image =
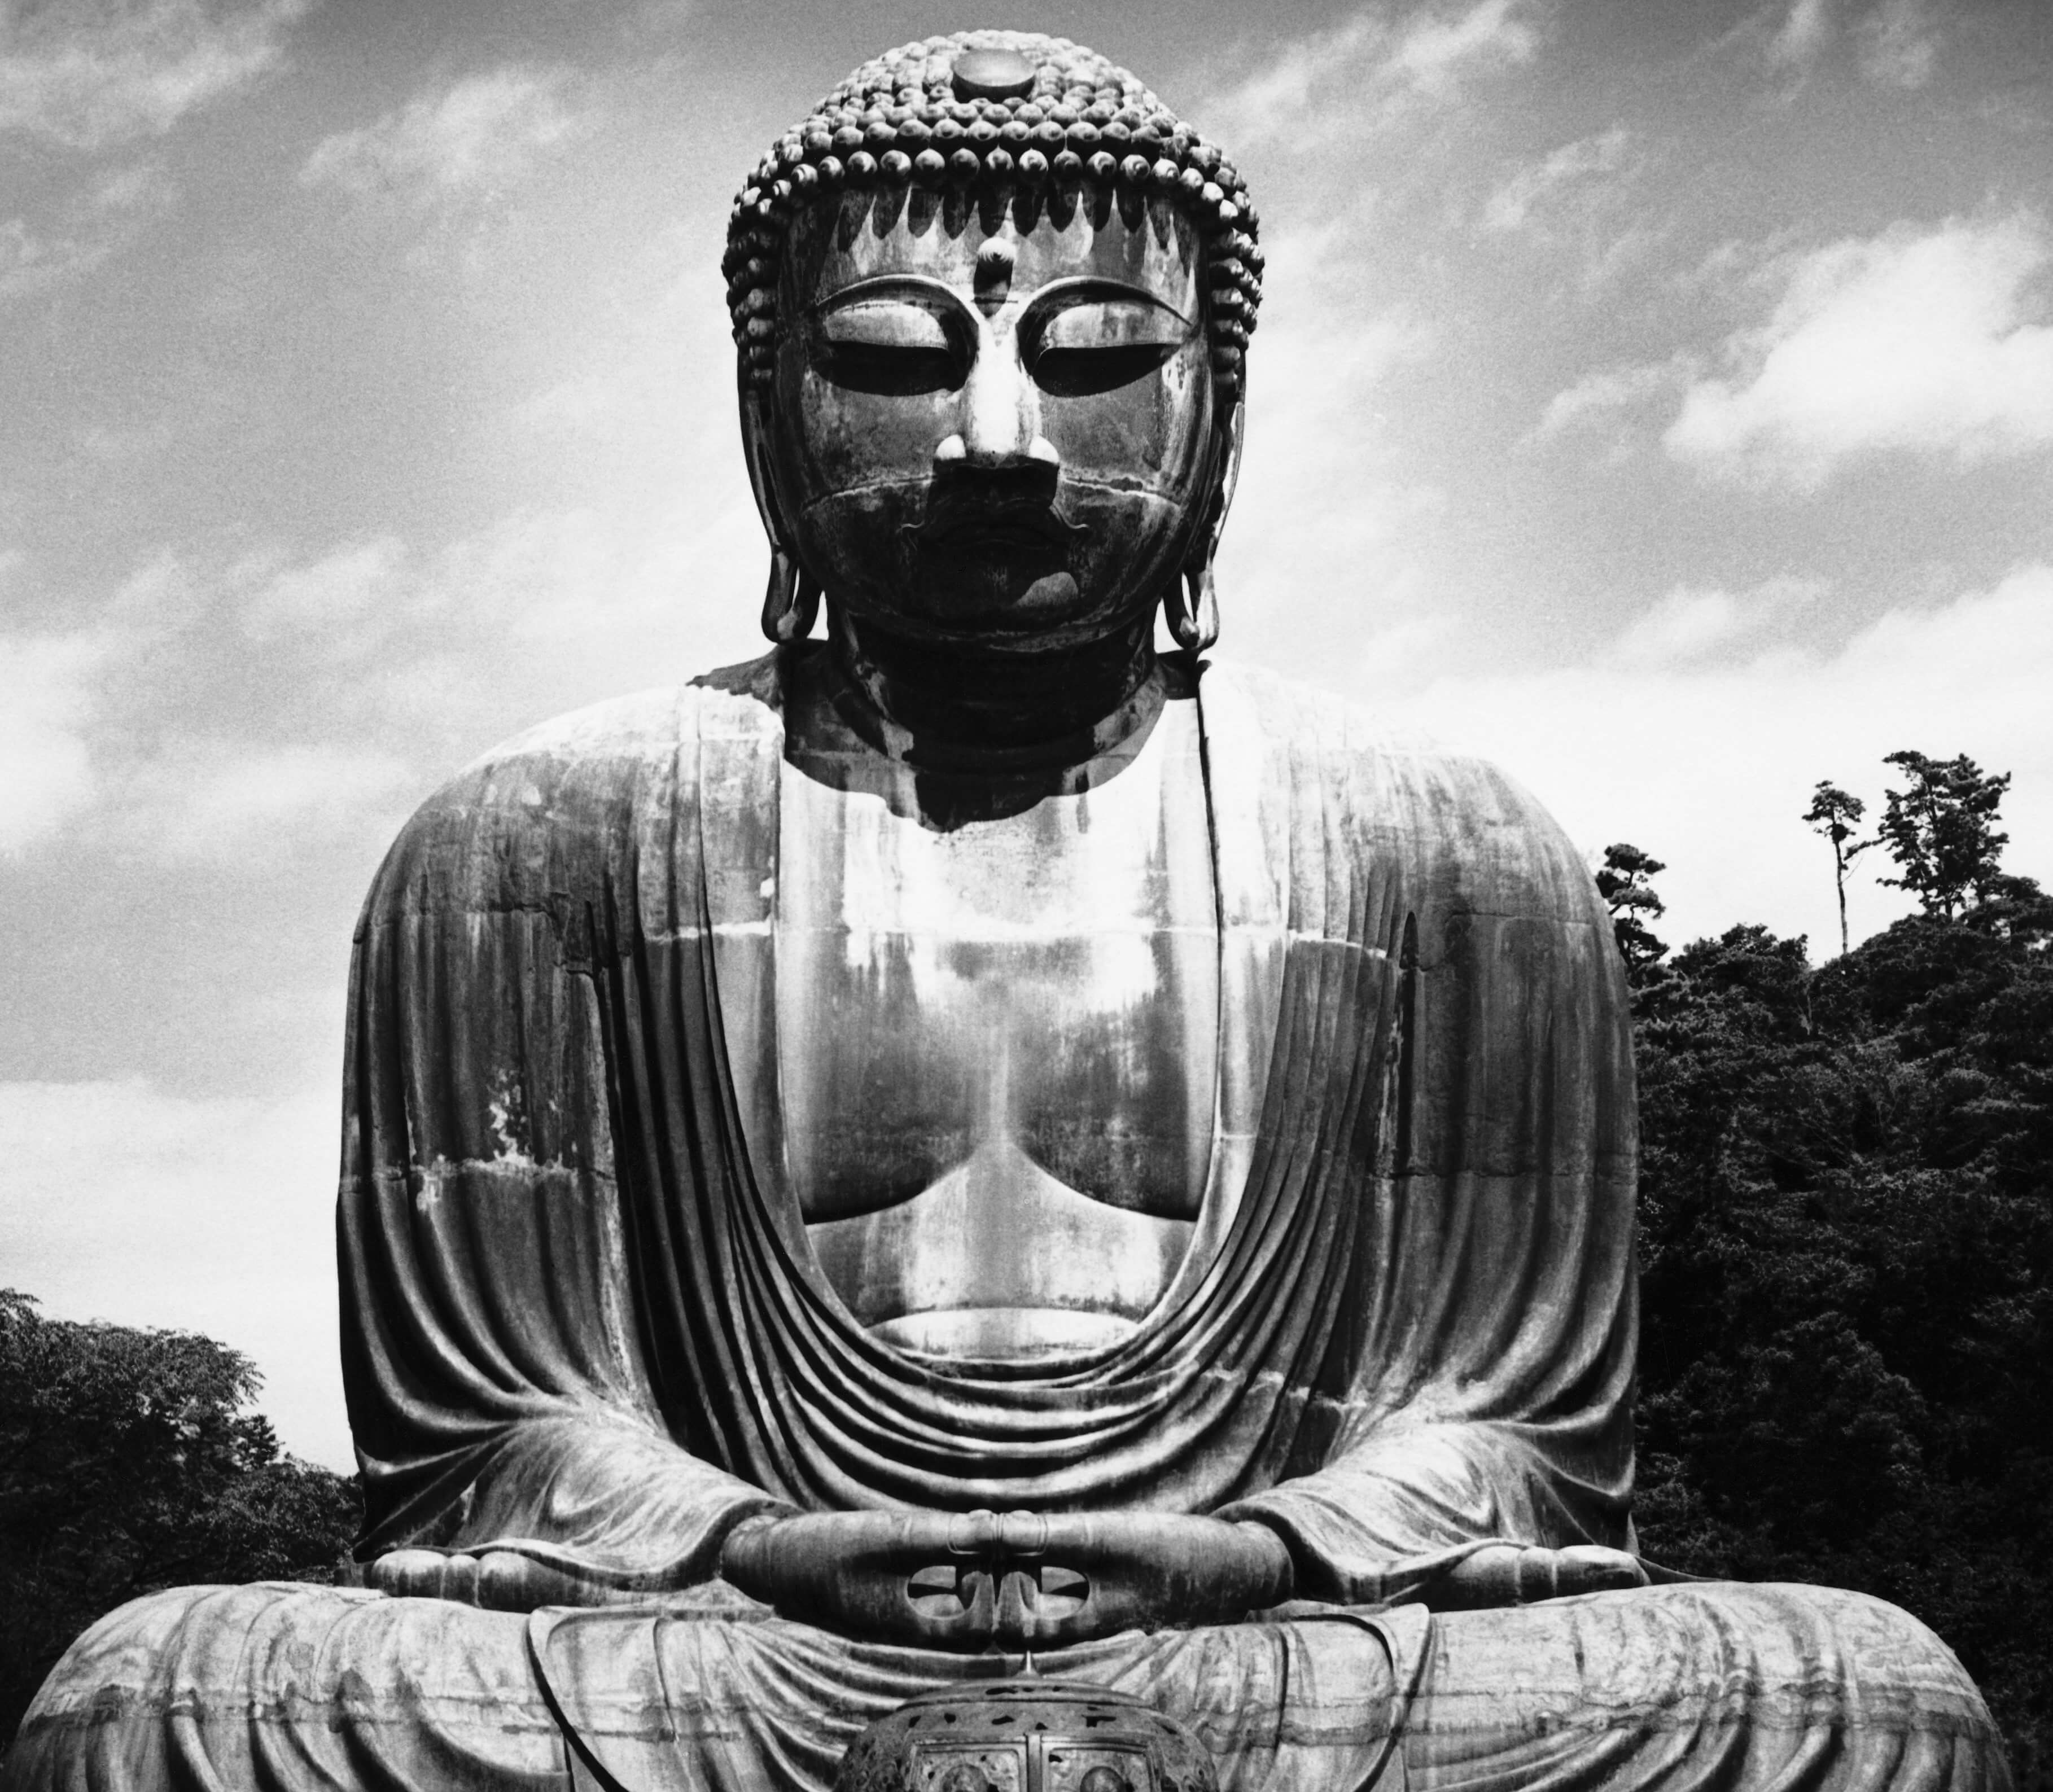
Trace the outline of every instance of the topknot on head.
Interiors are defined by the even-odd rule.
[[[724,266],[744,386],[769,384],[775,359],[777,258],[785,229],[797,206],[844,186],[878,183],[1113,189],[1168,197],[1196,223],[1208,254],[1207,324],[1215,378],[1223,398],[1236,396],[1242,386],[1245,347],[1259,304],[1262,260],[1257,218],[1238,171],[1195,127],[1172,114],[1131,73],[1067,38],[986,29],[923,39],[865,62],[772,147],[735,201]]]

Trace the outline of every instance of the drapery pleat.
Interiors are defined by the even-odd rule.
[[[75,1645],[30,1709],[0,1775],[6,1792],[402,1792],[492,1786],[560,1792],[598,1786],[646,1792],[750,1787],[828,1792],[844,1748],[865,1724],[917,1694],[1018,1671],[1019,1658],[895,1649],[679,1595],[644,1607],[516,1615],[427,1600],[273,1584],[159,1593],[109,1614]],[[1034,1657],[1039,1672],[1132,1694],[1191,1727],[1214,1756],[1222,1792],[2008,1792],[2000,1739],[1975,1688],[1943,1644],[1906,1614],[1863,1596],[1819,1588],[1696,1584],[1429,1618],[1422,1607],[1302,1613],[1288,1620],[1119,1636]]]
[[[1576,854],[1530,800],[1485,766],[1380,741],[1346,712],[1249,676],[1211,671],[1198,688],[1224,923],[1270,929],[1278,974],[1221,984],[1274,1010],[1267,1064],[1221,1067],[1262,1088],[1243,1184],[1212,1261],[1188,1265],[1156,1311],[1125,1341],[1055,1369],[960,1371],[881,1344],[853,1320],[818,1272],[775,1162],[753,1162],[728,1051],[745,1003],[773,978],[781,690],[790,666],[774,657],[696,686],[601,707],[518,739],[463,774],[415,817],[379,874],[357,936],[340,1213],[346,1384],[370,1502],[365,1549],[504,1540],[639,1585],[702,1578],[730,1526],[751,1511],[889,1506],[1222,1510],[1282,1529],[1315,1597],[1376,1598],[1486,1541],[1625,1543],[1631,1466],[1632,1113],[1626,1012],[1607,920]]]

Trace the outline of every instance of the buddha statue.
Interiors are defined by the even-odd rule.
[[[771,550],[765,658],[537,727],[460,773],[410,823],[377,876],[355,942],[339,1226],[346,1386],[368,1505],[359,1587],[202,1587],[153,1595],[102,1621],[56,1669],[9,1758],[10,1788],[824,1787],[864,1727],[942,1688],[1030,1674],[1143,1701],[1203,1740],[1226,1792],[1404,1785],[1965,1792],[2008,1783],[1986,1710],[1946,1647],[1893,1607],[1826,1589],[1685,1582],[1640,1560],[1631,1529],[1635,1133],[1627,1005],[1607,919],[1577,853],[1534,802],[1488,765],[1393,737],[1338,702],[1211,662],[1219,617],[1211,568],[1241,450],[1244,374],[1263,271],[1257,215],[1232,165],[1125,71],[1064,39],[982,31],[911,44],[863,66],[775,147],[737,199],[727,253],[748,464]]]

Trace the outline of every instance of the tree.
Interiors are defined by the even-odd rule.
[[[1998,874],[2001,849],[2009,838],[1993,825],[2012,774],[1986,774],[1965,755],[1942,762],[1906,749],[1885,756],[1885,763],[1901,767],[1910,781],[1907,790],[1888,790],[1878,837],[1902,870],[1902,876],[1882,880],[1917,894],[1925,912],[1949,920],[1956,918],[1971,898],[1979,902]]]
[[[1816,786],[1812,806],[1802,818],[1831,843],[1834,853],[1839,913],[1843,955],[1850,949],[1847,912],[1845,875],[1851,860],[1877,842],[1855,841],[1854,836],[1865,812],[1863,802],[1823,779]]]
[[[1903,1606],[1943,1635],[1976,1678],[2005,1735],[2021,1792],[2053,1788],[2053,1661],[2044,1641],[2053,1595],[2053,902],[2030,879],[1997,875],[1962,917],[1914,914],[1819,969],[1808,963],[1803,943],[1745,926],[1676,951],[1652,996],[1635,1004],[1641,1126],[1638,1528],[1655,1561],[1713,1578],[1812,1582],[1870,1592]]]
[[[246,1357],[197,1334],[50,1320],[28,1295],[0,1288],[0,1737],[10,1737],[26,1704],[64,1649],[94,1620],[125,1601],[167,1586],[277,1578],[328,1581],[358,1527],[361,1508],[355,1480],[283,1455],[267,1420],[249,1409],[261,1380]]]
[[[1606,847],[1603,864],[1596,874],[1596,886],[1612,917],[1615,937],[1632,986],[1637,990],[1647,982],[1669,949],[1647,923],[1665,912],[1665,904],[1652,887],[1651,879],[1667,867],[1630,843],[1619,842]]]

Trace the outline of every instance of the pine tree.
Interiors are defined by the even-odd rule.
[[[1667,867],[1630,843],[1617,842],[1606,847],[1603,864],[1596,874],[1596,886],[1612,917],[1615,937],[1633,988],[1640,989],[1653,979],[1669,947],[1652,932],[1648,923],[1665,913],[1665,904],[1652,886],[1651,880]]]
[[[1941,761],[1906,749],[1886,755],[1885,763],[1901,767],[1910,780],[1909,790],[1888,791],[1878,837],[1903,874],[1882,881],[1917,894],[1925,912],[1950,921],[1971,901],[1981,901],[1999,875],[2001,850],[2009,837],[1995,830],[1995,821],[2012,774],[1985,774],[1968,755]]]
[[[1863,802],[1823,779],[1815,788],[1812,804],[1802,818],[1829,841],[1833,849],[1843,955],[1850,949],[1845,884],[1846,872],[1853,859],[1878,842],[1857,840],[1854,837],[1866,809]]]

